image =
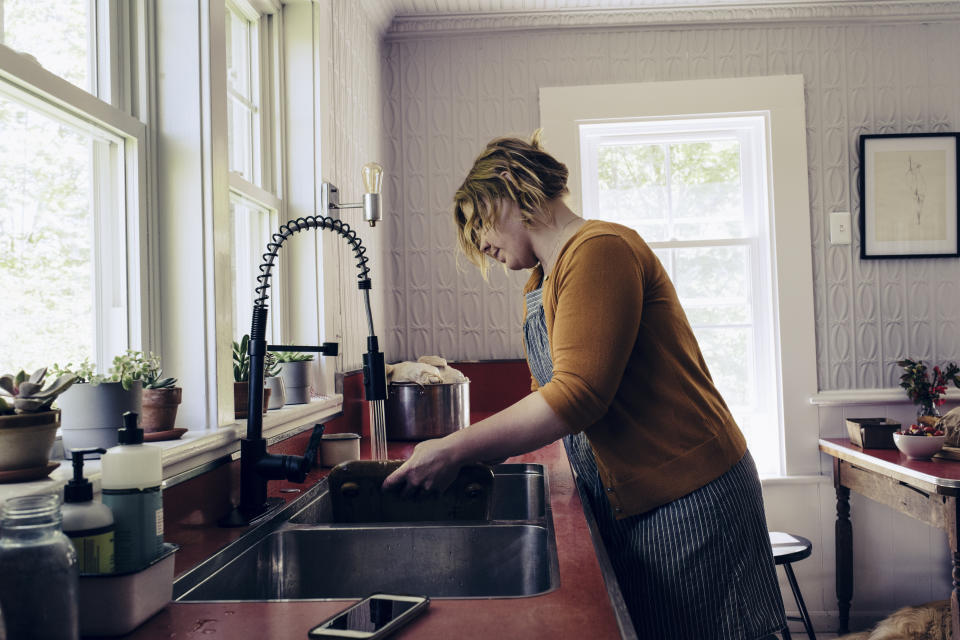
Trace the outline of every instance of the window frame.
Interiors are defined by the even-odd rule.
[[[255,37],[255,53],[251,52],[250,83],[258,98],[258,111],[252,138],[253,157],[252,180],[246,179],[241,172],[230,170],[230,160],[228,152],[227,167],[231,203],[236,199],[249,202],[253,206],[269,210],[271,230],[277,230],[281,221],[286,222],[286,205],[281,187],[283,183],[283,168],[282,161],[284,147],[282,113],[280,106],[280,93],[283,83],[280,61],[283,46],[280,21],[276,18],[280,8],[264,1],[253,3],[246,0],[225,0],[225,16],[232,8],[243,18],[251,23],[251,31]],[[288,315],[285,311],[286,297],[284,293],[283,275],[287,261],[282,252],[271,278],[269,330],[277,342],[286,333]],[[227,81],[226,105],[230,108],[230,87]],[[265,244],[258,255],[267,249]],[[250,332],[245,328],[240,335]],[[238,329],[244,325],[238,321]],[[231,133],[228,126],[228,141]]]
[[[95,362],[99,371],[108,369],[113,357],[128,348],[142,350],[143,338],[150,325],[146,312],[150,302],[145,298],[149,251],[144,230],[147,224],[146,203],[146,125],[133,117],[44,68],[32,59],[4,45],[0,45],[0,81],[7,85],[3,93],[31,108],[112,142],[122,151],[116,154],[93,151],[91,158],[95,170],[109,174],[109,189],[102,180],[93,184],[95,205],[92,213],[96,218],[113,203],[120,214],[111,229],[99,229],[94,238],[95,298],[92,302],[95,310]],[[113,290],[120,294],[125,312],[119,320],[102,293]],[[125,239],[124,248],[109,250],[118,233]],[[116,273],[117,263],[125,266],[124,273]],[[94,148],[103,146],[95,142]]]
[[[786,476],[819,474],[817,408],[808,400],[817,394],[816,352],[809,197],[806,150],[806,126],[803,75],[791,75],[621,84],[539,88],[540,125],[544,130],[544,146],[566,162],[570,171],[568,204],[576,211],[582,211],[578,126],[582,123],[597,123],[644,118],[673,118],[724,113],[769,113],[767,136],[770,152],[766,167],[772,177],[769,198],[771,217],[770,239],[773,252],[770,276],[774,292],[775,332],[778,368],[778,400],[783,417],[782,430],[781,468]]]
[[[781,402],[761,402],[777,393],[775,382],[777,373],[774,324],[773,293],[771,278],[770,216],[768,208],[767,167],[768,144],[764,134],[768,128],[767,113],[749,112],[673,118],[647,118],[598,123],[581,123],[578,128],[582,176],[597,176],[599,172],[599,152],[602,147],[613,145],[670,145],[688,142],[737,141],[740,146],[740,177],[743,195],[744,229],[740,236],[691,239],[644,240],[654,250],[726,247],[744,247],[749,261],[748,288],[744,296],[750,307],[750,319],[733,325],[751,329],[753,340],[748,349],[753,364],[751,372],[755,378],[750,383],[756,398],[753,405],[743,405],[754,416],[773,413],[782,425]],[[580,184],[583,195],[583,216],[588,219],[601,218],[598,181],[585,178]],[[783,451],[782,434],[779,429],[774,439],[778,451]],[[665,266],[673,279],[674,265],[671,259]],[[739,405],[729,401],[732,410]],[[781,458],[777,471],[783,471]]]

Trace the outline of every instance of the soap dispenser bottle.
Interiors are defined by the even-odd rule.
[[[83,475],[84,454],[106,453],[105,448],[72,449],[73,477],[64,488],[64,502],[61,510],[63,531],[70,539],[76,549],[78,561],[78,569],[80,573],[112,573],[114,569],[114,518],[110,507],[93,500],[93,486]]]
[[[143,430],[138,427],[138,414],[126,411],[123,415],[123,427],[119,432],[119,445],[108,449],[101,459],[102,489],[102,502],[112,510],[115,522],[115,563],[117,572],[130,572],[142,569],[162,553],[163,537],[163,516],[161,490],[162,476],[161,448],[143,444]]]

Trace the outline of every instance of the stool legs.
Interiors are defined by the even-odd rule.
[[[816,640],[811,621],[802,597],[800,590],[790,563],[784,563],[784,568],[799,610],[802,621],[808,636],[810,640]],[[789,632],[785,633],[784,640],[789,640]]]

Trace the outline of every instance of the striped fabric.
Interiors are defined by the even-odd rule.
[[[580,483],[585,488],[602,538],[638,637],[651,640],[761,640],[782,629],[786,623],[766,527],[759,479],[749,451],[731,470],[698,490],[657,509],[617,521],[607,500],[587,436],[583,432],[564,438],[568,456]],[[528,293],[524,336],[531,372],[541,386],[552,378],[552,362],[542,306],[540,289]]]

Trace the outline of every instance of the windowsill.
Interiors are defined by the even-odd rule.
[[[181,439],[147,444],[163,449],[162,458],[164,485],[168,486],[184,480],[196,473],[201,473],[213,464],[226,458],[239,455],[240,441],[246,434],[246,420],[236,420],[213,431],[187,431]],[[309,404],[291,405],[267,412],[263,419],[263,436],[270,445],[312,428],[315,423],[325,421],[342,413],[342,394],[335,395],[313,399]],[[56,460],[61,465],[45,479],[27,482],[0,484],[0,503],[11,497],[60,491],[62,487],[72,476],[71,462],[64,460]],[[89,460],[84,462],[84,476],[93,483],[95,492],[99,492],[100,480],[100,460]]]

